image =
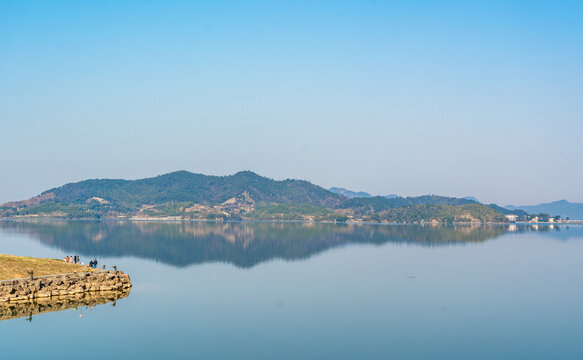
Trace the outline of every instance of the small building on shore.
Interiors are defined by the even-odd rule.
[[[508,214],[504,216],[508,219],[508,221],[512,222],[516,222],[517,218],[518,220],[518,215],[512,214]]]

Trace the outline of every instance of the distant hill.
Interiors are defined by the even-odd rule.
[[[461,205],[452,205],[430,204],[428,203],[396,208],[389,211],[383,211],[375,215],[381,220],[386,220],[390,222],[399,222],[403,221],[410,222],[432,221],[441,222],[472,222],[476,221],[497,222],[502,222],[506,221],[505,216],[489,207],[478,203],[472,202],[472,203]]]
[[[574,203],[564,200],[561,200],[549,203],[545,203],[537,205],[527,206],[518,206],[508,205],[504,207],[507,209],[514,210],[521,209],[531,214],[548,214],[552,216],[558,215],[564,218],[568,217],[573,220],[583,220],[583,203]]]
[[[37,196],[27,200],[8,203],[0,205],[0,217],[87,218],[161,219],[253,220],[365,221],[378,222],[412,222],[435,221],[447,222],[466,221],[505,221],[500,212],[472,200],[431,195],[415,197],[379,196],[372,197],[366,192],[364,197],[352,197],[360,194],[336,187],[333,192],[303,180],[273,180],[245,170],[229,176],[211,176],[181,171],[172,173],[138,180],[96,179],[72,183],[48,190]]]
[[[366,192],[361,192],[363,191],[358,192],[352,191],[344,188],[338,187],[333,187],[328,190],[331,192],[344,196],[348,198],[369,198],[374,196]],[[401,197],[399,196],[394,194],[390,194],[388,195],[387,195],[382,196],[389,199]]]
[[[440,222],[476,221],[497,222],[506,222],[504,215],[495,209],[472,200],[434,195],[425,195],[416,197],[400,197],[388,198],[380,196],[368,198],[352,198],[341,203],[340,208],[344,209],[346,213],[353,217],[362,218],[367,221],[408,222],[417,222],[433,220]]]
[[[375,211],[373,212],[383,211],[396,208],[414,205],[428,204],[435,205],[463,205],[476,203],[475,201],[459,198],[454,198],[435,195],[423,195],[425,196],[413,197],[400,197],[388,198],[380,196],[377,196],[369,198],[354,198],[343,202],[340,206],[342,208],[351,208],[360,210],[362,212]]]
[[[364,192],[356,192],[343,188],[337,187],[333,187],[329,189],[330,192],[344,196],[348,198],[363,197],[372,197],[372,195],[368,193]]]
[[[529,213],[522,209],[509,209],[499,206],[495,204],[488,204],[489,207],[505,215],[510,215],[510,214],[519,216],[520,217],[527,216],[528,214]]]
[[[45,191],[37,197],[24,201],[1,204],[1,208],[14,211],[21,215],[44,214],[62,215],[68,217],[100,217],[109,214],[115,216],[142,211],[150,211],[146,215],[173,215],[176,206],[187,206],[197,204],[208,207],[225,203],[225,207],[247,201],[251,203],[262,202],[288,204],[305,204],[322,207],[333,207],[338,205],[344,200],[342,196],[332,193],[318,186],[302,180],[286,180],[278,181],[263,177],[249,171],[244,171],[228,176],[210,176],[181,171],[150,178],[136,180],[102,179],[87,180],[75,183],[71,183]],[[161,207],[153,210],[152,206]]]
[[[137,180],[88,180],[63,186],[45,191],[40,195],[54,194],[54,201],[72,204],[82,204],[92,197],[102,198],[111,203],[126,209],[134,209],[143,204],[163,203],[171,201],[219,204],[246,191],[256,201],[265,201],[283,203],[303,203],[321,206],[334,206],[341,202],[342,198],[318,186],[302,180],[286,180],[278,181],[263,177],[250,171],[244,171],[228,176],[211,176],[183,171],[179,171],[155,177]]]

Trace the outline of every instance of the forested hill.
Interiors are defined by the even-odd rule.
[[[434,195],[422,195],[424,196],[412,197],[400,197],[388,198],[379,196],[364,198],[352,198],[343,202],[341,205],[342,208],[349,208],[364,212],[372,211],[377,212],[406,206],[426,204],[435,205],[460,205],[475,204],[478,202],[462,198],[456,198]]]
[[[8,203],[0,205],[0,217],[89,218],[127,218],[146,219],[150,218],[218,220],[283,220],[401,222],[440,221],[450,222],[461,221],[504,221],[504,215],[472,200],[431,195],[416,197],[373,197],[349,198],[303,180],[273,180],[248,171],[239,172],[228,176],[211,176],[181,171],[172,173],[139,180],[97,179],[71,183],[45,191],[40,195],[27,200]]]
[[[184,170],[154,177],[136,180],[112,180],[108,179],[90,180],[67,184],[63,186],[45,191],[42,195],[54,194],[53,201],[68,204],[85,204],[89,198],[97,197],[103,199],[119,208],[130,210],[135,209],[144,204],[156,204],[168,202],[189,202],[205,204],[220,204],[246,191],[254,201],[263,201],[279,203],[303,203],[318,206],[330,207],[338,205],[344,197],[329,192],[323,188],[302,180],[289,180],[278,181],[263,177],[250,171],[244,171],[228,176],[213,176],[191,173]]]

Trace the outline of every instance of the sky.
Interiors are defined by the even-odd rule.
[[[144,178],[178,170],[223,176],[247,169],[274,179],[301,178],[324,187],[338,186],[374,194],[473,196],[486,203],[525,205],[564,199],[583,203],[583,1],[270,1],[139,1],[0,1],[0,202],[25,199],[62,184],[93,178]]]

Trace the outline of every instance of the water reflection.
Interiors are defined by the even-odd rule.
[[[65,296],[57,296],[45,298],[40,298],[26,301],[10,302],[0,302],[0,321],[13,319],[23,317],[27,317],[27,321],[32,321],[34,315],[44,313],[61,311],[73,308],[87,308],[91,309],[95,306],[110,303],[115,307],[117,300],[128,297],[130,289],[116,291],[109,291],[91,292]]]
[[[351,243],[368,244],[400,243],[427,246],[437,246],[483,242],[497,237],[507,232],[522,232],[535,231],[558,232],[561,227],[538,226],[535,230],[532,226],[510,225],[424,225],[373,225],[290,223],[236,223],[180,222],[69,221],[0,221],[0,229],[26,234],[49,246],[57,248],[67,252],[90,256],[133,256],[157,261],[178,267],[209,262],[228,262],[240,267],[250,267],[267,260],[278,258],[288,260],[304,259],[331,248]]]

